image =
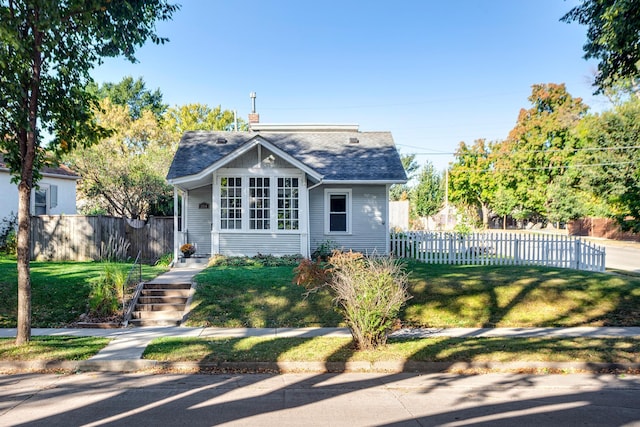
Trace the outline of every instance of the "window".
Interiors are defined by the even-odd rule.
[[[242,178],[236,177],[225,177],[221,179],[221,188],[220,199],[221,211],[220,215],[221,221],[220,225],[221,229],[242,229]]]
[[[249,228],[252,230],[266,230],[270,229],[270,178],[263,178],[249,178],[249,195],[250,199],[249,204]]]
[[[43,215],[52,214],[51,210],[57,207],[58,197],[58,186],[51,184],[41,184],[34,188],[32,193],[33,207],[33,215]]]
[[[346,190],[342,191],[338,190],[331,190],[327,189],[325,192],[325,208],[326,212],[325,221],[325,233],[350,233],[351,229],[350,225],[351,219],[351,194],[350,190]]]
[[[277,224],[278,230],[299,230],[299,199],[298,192],[299,178],[277,178]]]
[[[34,206],[34,215],[47,215],[47,188],[45,187],[35,189]]]
[[[260,175],[224,176],[220,178],[219,199],[220,230],[234,230],[246,232],[263,231],[275,232],[298,231],[303,225],[300,218],[301,200],[300,188],[304,183],[302,176],[270,176]]]

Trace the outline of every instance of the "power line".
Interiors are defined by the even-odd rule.
[[[590,151],[604,151],[625,150],[640,149],[640,145],[636,145],[634,146],[608,147],[587,147],[581,148],[559,149],[524,150],[501,153],[496,151],[492,152],[492,154],[498,153],[508,155],[520,154],[535,153],[546,153],[567,152]],[[455,152],[415,152],[410,154],[429,155],[455,155]],[[419,147],[402,144],[395,144],[402,147],[417,148],[424,149],[423,147]]]
[[[552,166],[526,167],[528,168],[497,168],[493,169],[489,168],[481,169],[465,167],[461,168],[462,171],[479,172],[483,173],[486,172],[498,172],[521,171],[549,170],[558,169],[563,169],[580,168],[602,166],[612,166],[632,164],[637,163],[633,161],[627,161],[625,162],[609,162],[603,163],[583,164]]]

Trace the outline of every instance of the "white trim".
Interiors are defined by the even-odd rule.
[[[352,235],[352,188],[324,188],[324,235]],[[330,231],[330,195],[346,195],[346,231]]]
[[[349,124],[311,123],[251,123],[251,130],[256,132],[263,131],[275,132],[277,131],[282,132],[305,131],[343,131],[358,132],[359,128],[359,124]]]
[[[385,201],[386,199],[385,210],[384,225],[386,229],[385,236],[385,248],[384,255],[389,255],[389,250],[391,242],[390,235],[390,221],[389,223],[390,215],[390,207],[389,198],[390,186],[388,183],[385,187]]]
[[[393,184],[405,184],[408,180],[326,180],[326,179],[322,181],[323,184],[332,185],[372,185]]]
[[[174,186],[173,191],[174,207],[173,205],[174,216],[173,220],[174,234],[173,242],[174,246],[173,257],[174,266],[178,263],[179,242],[179,229],[178,218],[179,220],[178,212],[179,214],[178,205],[179,197],[178,192],[178,188]]]

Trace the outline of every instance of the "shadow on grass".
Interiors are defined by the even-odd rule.
[[[409,266],[410,276],[410,292],[414,297],[403,310],[400,317],[407,325],[427,327],[559,327],[582,326],[640,326],[640,280],[608,274],[539,267],[434,265],[411,262]]]

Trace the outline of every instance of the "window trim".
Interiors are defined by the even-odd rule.
[[[40,184],[33,189],[33,196],[32,215],[49,215],[51,210],[51,205],[50,200],[51,194],[51,189],[49,184],[44,184]],[[37,192],[44,192],[45,199],[43,204],[38,204],[36,201],[37,196]],[[44,207],[44,213],[36,213],[38,206]]]
[[[325,235],[352,235],[352,219],[353,215],[352,200],[352,189],[326,188],[324,192],[324,229]],[[330,200],[332,195],[342,195],[346,196],[346,231],[330,231]]]

